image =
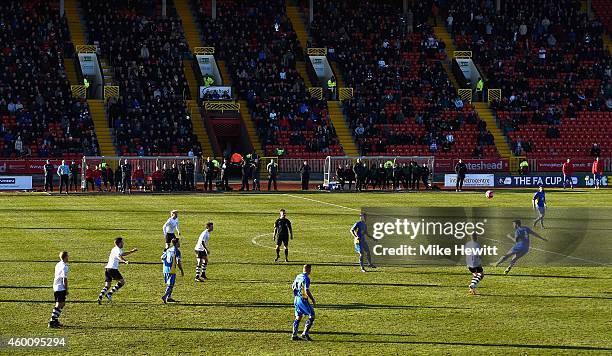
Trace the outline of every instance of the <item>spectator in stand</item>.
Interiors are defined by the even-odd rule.
[[[574,169],[573,164],[569,158],[568,158],[565,163],[564,162],[562,166],[563,182],[563,188],[564,190],[569,182],[569,186],[573,189],[574,189],[573,184],[573,175]]]
[[[186,163],[187,183],[187,189],[191,191],[195,191],[195,166],[192,160],[191,159]]]
[[[109,164],[105,164],[102,168],[102,176],[104,183],[104,190],[107,191],[111,192],[112,191],[114,186],[115,186],[115,174],[112,168]]]
[[[72,160],[70,166],[69,165],[70,175],[70,180],[69,187],[72,191],[74,185],[74,192],[77,192],[81,184],[80,183],[78,177],[79,179],[79,165],[74,162],[76,161]]]
[[[594,188],[596,189],[600,189],[602,176],[603,176],[603,162],[601,162],[599,157],[596,157],[596,158],[592,165],[592,173],[594,177]]]
[[[133,173],[133,178],[135,181],[136,185],[140,191],[142,191],[146,190],[145,187],[145,176],[144,171],[141,167],[140,164],[137,164],[136,168]]]
[[[302,190],[308,190],[309,188],[309,184],[311,169],[307,161],[304,161],[303,164],[300,169],[301,181],[301,186]]]
[[[56,172],[55,173],[54,165],[49,162],[51,161],[47,160],[44,166],[45,185],[45,189],[44,187],[45,192],[53,192],[53,178]]]
[[[102,187],[102,171],[100,165],[97,165],[93,173],[94,181],[95,186],[98,192],[101,192],[102,190],[101,185]]]
[[[594,142],[591,148],[590,153],[591,157],[597,158],[598,157],[601,155],[601,150],[598,144]]]
[[[461,160],[463,159],[459,159],[458,163],[456,164],[454,169],[456,174],[456,190],[457,192],[461,192],[463,188],[464,181],[467,173],[467,165]]]
[[[155,170],[152,174],[151,179],[152,177],[153,188],[155,192],[161,192],[162,188],[163,174],[158,165],[157,167],[156,165]]]
[[[62,160],[60,165],[57,170],[57,174],[60,178],[60,182],[59,191],[60,195],[62,192],[62,188],[65,188],[65,191],[67,195],[69,191],[69,183],[70,167],[65,162],[65,160]]]

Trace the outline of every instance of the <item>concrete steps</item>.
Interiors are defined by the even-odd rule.
[[[346,87],[342,74],[339,69],[336,63],[332,61],[329,61],[331,67],[336,79],[337,88],[344,87]],[[327,91],[327,89],[326,85],[324,89],[326,89]]]
[[[246,100],[239,100],[240,106],[240,115],[244,124],[251,143],[255,150],[259,152],[263,152],[263,147],[257,132],[253,121],[249,112],[248,107]]]
[[[109,127],[103,100],[95,99],[88,99],[89,108],[99,144],[101,153],[104,156],[113,156],[117,155],[117,151],[115,149]]]
[[[223,85],[228,86],[232,86],[232,81],[228,71],[227,66],[224,60],[221,60],[216,58],[216,61],[219,71],[221,74],[223,82]]]
[[[177,13],[181,19],[183,27],[185,38],[192,52],[195,47],[203,47],[199,31],[194,17],[189,6],[189,1],[185,0],[179,0],[174,2]]]
[[[99,55],[98,57],[102,71],[103,81],[104,79],[104,85],[115,85],[114,83],[113,72],[112,68],[108,63],[107,59],[103,58]]]
[[[348,126],[345,118],[343,113],[341,109],[341,101],[329,101],[327,102],[329,114],[330,119],[334,126],[336,133],[346,155],[351,156],[359,156],[360,154],[351,132]]]
[[[308,43],[308,35],[301,11],[300,11],[299,7],[286,4],[286,12],[288,17],[292,24],[297,36],[298,40],[300,44],[301,48],[305,50]]]
[[[479,117],[487,123],[487,128],[493,134],[496,147],[501,156],[509,159],[512,155],[510,147],[504,136],[502,131],[498,125],[497,121],[492,111],[487,103],[481,102],[475,102],[473,104],[477,112]]]
[[[434,34],[436,38],[442,41],[446,44],[446,49],[447,57],[448,61],[443,61],[442,65],[447,74],[455,89],[459,89],[460,88],[457,80],[452,72],[450,65],[453,58],[453,54],[456,49],[450,33],[447,30],[445,26],[434,26]],[[444,23],[444,19],[439,19],[437,23]]]
[[[65,0],[64,4],[65,14],[67,21],[70,34],[72,41],[75,46],[88,44],[86,39],[85,28],[81,22],[81,17],[79,8],[77,0]]]
[[[185,103],[189,112],[191,113],[191,118],[193,126],[193,130],[197,137],[201,145],[203,152],[203,156],[215,156],[215,153],[213,149],[204,123],[204,119],[201,114],[201,111],[198,105],[196,100],[186,100]]]
[[[186,80],[187,80],[191,97],[191,99],[196,100],[199,94],[199,88],[192,65],[193,61],[189,59],[183,59],[183,68]]]
[[[319,86],[318,83],[313,83],[309,76],[307,72],[307,63],[304,61],[296,61],[296,68],[299,74],[305,82],[306,86],[311,87],[315,87]]]
[[[72,58],[64,58],[63,61],[64,66],[67,77],[69,81],[70,85],[76,85],[83,84],[78,82],[77,75],[75,67],[75,60]]]

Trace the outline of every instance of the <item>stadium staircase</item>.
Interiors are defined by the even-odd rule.
[[[510,147],[501,129],[500,128],[492,110],[490,108],[488,103],[484,102],[474,102],[473,104],[478,115],[481,119],[485,121],[487,125],[487,129],[491,132],[494,137],[494,141],[497,149],[501,156],[505,158],[510,158],[512,155]]]
[[[301,48],[306,49],[308,42],[308,36],[304,22],[301,12],[298,7],[287,4],[286,7],[286,12],[292,24],[295,31]],[[304,81],[307,86],[314,87],[318,86],[317,84],[312,82],[310,77],[307,71],[307,62],[303,59],[296,59],[296,68],[298,72]]]
[[[453,55],[454,51],[457,51],[451,36],[446,27],[442,25],[443,26],[434,26],[434,34],[436,38],[444,42],[446,45],[447,60],[442,61],[442,65],[453,85],[457,89],[459,89],[459,85],[457,80],[451,70],[450,65]],[[438,24],[446,22],[441,18],[437,20]]]
[[[183,69],[189,88],[191,100],[185,100],[186,109],[190,114],[193,126],[193,130],[202,148],[204,155],[214,156],[215,154],[202,117],[200,108],[197,101],[199,94],[199,87],[192,59],[183,59]],[[175,7],[182,22],[185,38],[192,52],[197,47],[203,47],[199,31],[192,13],[189,7],[189,2],[180,0],[175,2]]]
[[[342,87],[346,87],[346,85],[344,81],[341,73],[337,65],[334,61],[329,61],[329,63],[336,79],[336,83],[338,88]],[[327,90],[327,86],[323,89]]]
[[[100,56],[98,56],[102,70],[102,74],[104,82],[104,85],[113,85],[114,81],[112,73],[112,67],[108,64],[108,60]]]
[[[224,60],[216,59],[216,62],[223,81],[224,86],[232,86],[232,81],[228,71],[227,68],[226,64]]]
[[[350,156],[356,156],[360,155],[358,148],[355,142],[347,123],[341,108],[341,101],[328,101],[327,104],[328,104],[329,116],[336,131],[337,136],[341,145],[343,148],[345,155]]]
[[[604,48],[605,46],[608,50],[611,56],[612,56],[612,40],[610,37],[610,35],[605,35],[603,36]]]
[[[106,156],[116,156],[116,152],[108,125],[108,121],[105,112],[104,100],[98,99],[88,99],[87,101],[89,105],[91,115],[100,148],[101,155]]]
[[[190,114],[193,126],[193,130],[197,137],[201,145],[203,152],[203,156],[215,156],[215,153],[212,147],[204,122],[199,106],[196,100],[186,100],[187,112],[191,113]]]
[[[246,100],[239,100],[240,108],[240,115],[244,124],[249,138],[254,149],[258,151],[262,151],[263,147],[260,140],[253,121],[250,114]]]
[[[63,61],[64,68],[70,85],[79,85],[76,71],[75,66],[75,60],[72,58],[64,58]]]
[[[65,0],[65,15],[69,29],[71,40],[74,46],[86,44],[85,32],[81,23],[79,9],[78,10],[77,0]],[[67,77],[71,85],[80,85],[76,71],[74,58],[64,58],[63,62]]]

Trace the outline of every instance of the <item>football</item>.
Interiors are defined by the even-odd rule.
[[[491,199],[493,198],[494,194],[492,190],[487,190],[485,194],[486,198]]]

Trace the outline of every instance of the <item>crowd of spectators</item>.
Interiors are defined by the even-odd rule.
[[[202,30],[204,43],[215,47],[217,55],[228,62],[229,71],[238,97],[246,100],[257,130],[267,154],[280,147],[286,150],[287,155],[300,155],[304,152],[309,152],[325,154],[342,152],[333,127],[327,115],[327,106],[325,102],[311,99],[303,79],[298,72],[295,65],[297,59],[303,59],[303,53],[292,25],[285,13],[285,1],[279,0],[250,1],[225,1],[217,4],[217,17],[214,21],[201,2],[196,2],[195,7]]]
[[[114,0],[103,2],[92,0],[85,0],[82,2],[90,40],[99,45],[101,54],[109,59],[114,68],[114,79],[121,89],[121,98],[108,106],[110,125],[114,130],[117,145],[122,155],[142,155],[171,154],[183,155],[192,150],[200,153],[201,147],[194,134],[191,120],[187,114],[183,99],[190,99],[189,89],[183,70],[182,57],[190,53],[185,41],[181,23],[171,2],[168,3],[167,17],[162,17],[158,1],[146,0]]]
[[[35,157],[95,155],[99,152],[97,139],[86,102],[72,97],[62,58],[73,53],[66,20],[59,16],[59,10],[51,6],[50,1],[38,0],[29,2],[11,1],[0,1],[0,75],[0,157],[17,157],[30,156]]]
[[[513,151],[517,154],[544,155],[571,154],[587,155],[589,139],[580,135],[572,135],[576,128],[589,127],[591,131],[605,130],[612,120],[612,59],[603,44],[604,28],[598,18],[590,19],[580,8],[580,1],[574,0],[551,1],[547,0],[522,0],[503,3],[499,13],[493,1],[458,0],[449,3],[446,25],[452,33],[459,49],[472,50],[474,59],[484,74],[487,88],[501,88],[503,100],[493,105],[505,134],[511,139]],[[600,120],[589,120],[593,112],[603,112],[608,113]]]
[[[434,37],[433,28],[426,22],[432,11],[432,2],[418,2],[404,14],[401,5],[394,1],[372,2],[329,1],[320,1],[315,8],[315,20],[310,29],[314,39],[313,46],[328,48],[329,58],[337,61],[347,86],[354,88],[355,98],[344,103],[344,109],[362,154],[420,154],[455,155],[460,154],[497,155],[491,135],[485,129],[479,130],[481,123],[473,108],[456,97],[455,91],[440,61],[445,59],[445,44]]]

